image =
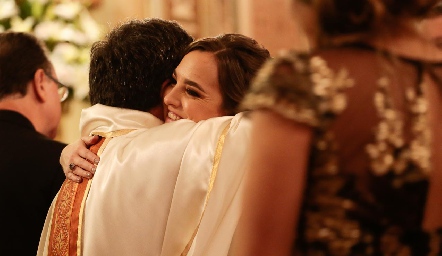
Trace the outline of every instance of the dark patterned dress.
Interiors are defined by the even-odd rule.
[[[441,255],[442,234],[441,227],[428,231],[422,229],[425,207],[427,199],[431,172],[442,172],[442,152],[442,109],[435,109],[442,106],[442,63],[430,63],[398,56],[364,46],[354,45],[319,52],[313,56],[287,52],[269,62],[258,76],[243,104],[243,109],[272,109],[285,117],[311,126],[314,130],[314,142],[311,146],[310,159],[302,210],[298,225],[298,237],[294,247],[294,254],[307,255]],[[429,100],[426,94],[440,93]]]

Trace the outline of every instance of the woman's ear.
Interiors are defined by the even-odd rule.
[[[41,102],[45,102],[47,98],[48,89],[47,87],[49,83],[46,82],[47,78],[43,69],[39,69],[34,73],[34,77],[32,81],[32,88],[34,93],[37,100]]]

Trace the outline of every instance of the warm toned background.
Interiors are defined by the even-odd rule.
[[[120,22],[129,19],[155,17],[176,20],[197,38],[217,35],[221,33],[233,32],[245,34],[254,38],[270,50],[272,55],[282,49],[293,48],[306,48],[306,41],[294,21],[291,4],[292,0],[95,0],[89,11],[97,22],[103,26],[103,30],[107,31]],[[78,122],[82,108],[88,107],[88,103],[77,100],[72,100],[63,104],[64,112],[60,126],[58,140],[70,143],[79,137]]]

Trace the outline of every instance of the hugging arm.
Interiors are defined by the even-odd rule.
[[[63,150],[60,157],[60,163],[67,179],[69,179],[75,182],[81,182],[83,177],[87,178],[91,178],[94,173],[95,173],[96,167],[99,161],[99,157],[95,154],[90,151],[89,147],[97,143],[100,137],[96,136],[86,136],[73,143],[67,145]]]

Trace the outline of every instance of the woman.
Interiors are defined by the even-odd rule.
[[[164,95],[165,123],[183,118],[192,120],[196,122],[217,116],[234,115],[238,113],[238,105],[248,88],[252,79],[265,60],[269,58],[269,52],[252,39],[239,34],[225,34],[217,37],[200,39],[190,44],[183,59],[173,74],[171,83],[165,88]]]
[[[185,55],[173,74],[171,79],[164,86],[164,119],[166,123],[182,119],[189,119],[196,122],[213,117],[229,115],[234,115],[238,113],[238,106],[249,87],[251,80],[265,61],[271,56],[268,51],[251,38],[238,34],[224,34],[216,37],[200,39],[192,42],[186,50]],[[90,163],[99,163],[99,158],[86,148],[85,144],[89,146],[95,144],[97,136],[84,138],[67,146],[63,151],[60,160],[67,178],[77,182],[81,182],[81,177],[91,177],[95,169],[95,165]],[[70,170],[69,164],[76,164],[74,170]]]
[[[264,66],[243,104],[243,108],[256,110],[252,116],[252,135],[242,219],[238,233],[237,255],[440,255],[442,247],[442,208],[440,202],[442,195],[442,113],[442,52],[420,35],[417,24],[437,1],[427,0],[422,1],[312,0],[297,4],[306,4],[313,8],[318,25],[317,33],[312,37],[318,39],[319,47],[313,55],[289,53],[274,59]]]

